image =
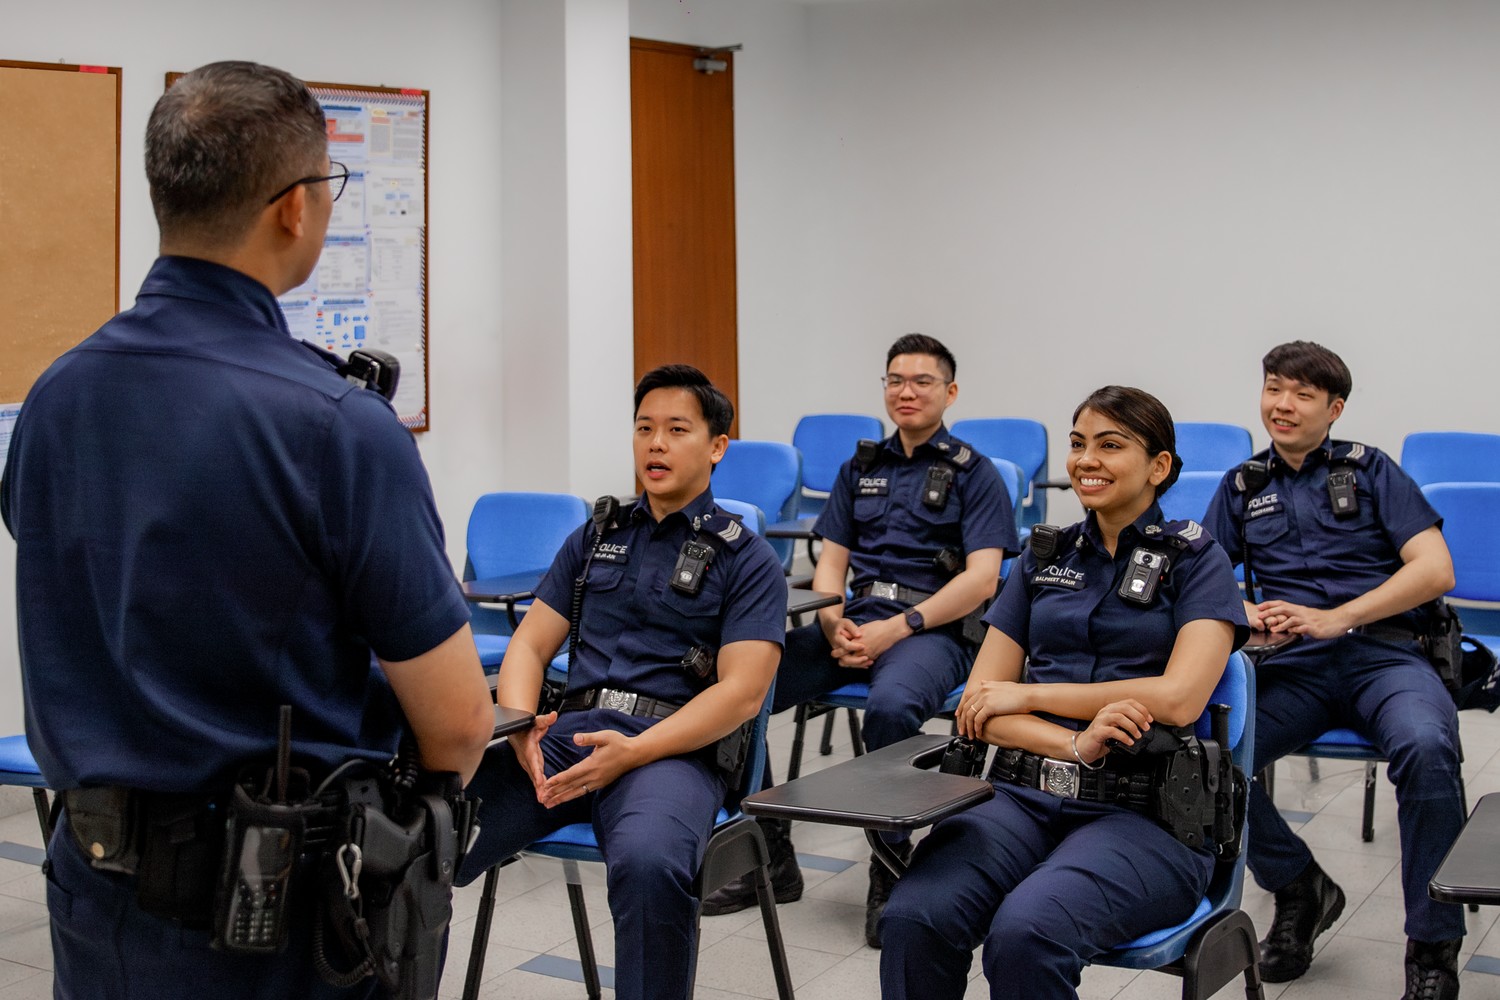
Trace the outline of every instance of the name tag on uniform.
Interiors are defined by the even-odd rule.
[[[629,543],[602,542],[598,546],[594,558],[599,561],[620,564],[628,563]]]
[[[858,481],[855,495],[862,496],[887,496],[889,492],[889,478],[882,476],[861,476]]]
[[[1256,518],[1280,512],[1285,508],[1277,492],[1253,498],[1249,501],[1247,517],[1252,520]]]
[[[1067,567],[1052,564],[1039,570],[1032,578],[1031,582],[1033,586],[1052,586],[1078,590],[1083,588],[1085,579],[1084,572]]]

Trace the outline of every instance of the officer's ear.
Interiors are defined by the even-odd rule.
[[[712,438],[711,443],[710,460],[713,465],[717,465],[725,455],[729,441],[730,440],[727,434],[722,434]]]
[[[1329,405],[1329,421],[1330,425],[1340,417],[1343,411],[1345,404],[1345,400],[1342,396],[1333,399]]]
[[[958,386],[956,382],[950,380],[946,386],[945,395],[944,409],[951,407],[956,400],[958,393]]]
[[[1162,451],[1155,455],[1152,461],[1148,476],[1148,482],[1153,486],[1157,486],[1164,482],[1172,470],[1173,456],[1170,451]]]

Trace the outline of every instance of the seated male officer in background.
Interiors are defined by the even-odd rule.
[[[459,879],[464,884],[548,832],[573,823],[592,822],[608,864],[608,896],[616,930],[615,991],[618,998],[686,998],[691,986],[698,900],[691,893],[717,811],[725,801],[728,775],[720,760],[758,714],[775,675],[785,634],[786,589],[780,564],[769,544],[715,504],[709,476],[727,447],[734,406],[701,372],[688,365],[667,365],[646,373],[635,389],[634,463],[645,491],[637,502],[612,512],[601,510],[564,543],[506,651],[495,696],[500,706],[535,709],[547,665],[565,644],[573,646],[566,693],[559,712],[539,716],[535,728],[489,751],[471,790],[483,800],[480,835]]]
[[[1246,606],[1251,627],[1300,636],[1300,640],[1259,659],[1254,774],[1333,727],[1350,727],[1367,736],[1387,757],[1396,792],[1406,913],[1406,999],[1441,1000],[1458,996],[1456,960],[1465,928],[1461,907],[1429,899],[1427,884],[1463,825],[1457,713],[1445,686],[1414,640],[1426,627],[1425,606],[1454,586],[1453,568],[1437,515],[1415,484],[1385,453],[1362,444],[1330,440],[1329,429],[1342,413],[1352,385],[1350,372],[1338,355],[1316,344],[1299,341],[1280,345],[1265,356],[1261,416],[1273,444],[1251,461],[1266,463],[1264,474],[1253,465],[1228,472],[1209,508],[1204,524],[1236,562],[1247,562],[1264,600]],[[1261,949],[1261,973],[1268,982],[1289,982],[1308,970],[1315,938],[1339,917],[1346,899],[1256,782],[1249,801],[1249,867],[1259,884],[1275,894],[1275,917]]]
[[[815,530],[824,539],[812,589],[843,594],[851,568],[854,600],[818,611],[818,622],[788,632],[775,698],[774,711],[788,709],[853,681],[870,684],[863,729],[865,747],[872,751],[915,735],[966,676],[983,629],[977,617],[997,589],[1004,551],[1019,551],[1011,499],[992,462],[947,432],[942,417],[958,396],[953,353],[933,337],[909,333],[889,348],[884,382],[886,410],[897,430],[883,442],[867,442],[841,469]],[[773,855],[773,883],[779,903],[799,900],[803,886],[786,822],[761,820]],[[887,869],[872,857],[865,932],[868,945],[878,949],[877,921],[893,882]],[[753,886],[741,879],[708,898],[704,914],[733,913],[755,903]],[[910,841],[893,841],[908,856]]]
[[[221,807],[241,767],[271,761],[281,705],[291,705],[292,752],[318,778],[350,758],[388,761],[408,723],[425,767],[471,775],[493,730],[493,713],[424,468],[411,435],[379,394],[350,384],[321,356],[291,338],[274,297],[303,283],[317,263],[342,171],[330,165],[323,113],[302,83],[278,69],[226,61],[184,75],[157,103],[146,128],[146,165],[163,254],[150,269],[135,304],[53,364],[34,386],[18,420],[0,490],[0,512],[18,544],[18,616],[28,738],[48,785],[70,799],[80,787],[119,786],[144,857],[209,839],[224,828]],[[162,906],[167,886],[145,876],[95,870],[71,833],[68,803],[48,849],[47,887],[58,998],[190,998],[368,997],[375,980],[336,990],[314,972],[311,879],[291,882],[292,924],[284,952],[262,956],[212,950],[201,917],[213,886],[177,885],[184,897]]]

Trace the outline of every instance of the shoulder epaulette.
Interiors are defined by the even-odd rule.
[[[1335,463],[1362,467],[1367,466],[1373,455],[1374,450],[1358,442],[1335,442],[1330,450],[1329,457],[1330,465]]]
[[[712,538],[718,543],[732,550],[744,544],[753,534],[742,525],[742,516],[715,506],[714,513],[704,516],[700,531],[704,535]]]
[[[945,460],[957,468],[966,471],[972,467],[979,458],[979,454],[970,445],[955,438],[950,437],[949,441],[933,445],[942,455]]]
[[[1172,544],[1181,546],[1189,551],[1198,551],[1214,540],[1201,524],[1192,520],[1166,521],[1161,527],[1162,531],[1160,537]]]

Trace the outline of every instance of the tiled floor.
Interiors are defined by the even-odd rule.
[[[1378,787],[1374,843],[1361,843],[1362,764],[1321,760],[1314,781],[1306,759],[1283,762],[1278,771],[1277,803],[1305,819],[1300,826],[1321,863],[1349,894],[1345,915],[1319,942],[1319,954],[1308,974],[1293,984],[1267,986],[1267,998],[1338,1000],[1394,1000],[1401,995],[1403,936],[1394,799],[1383,769]],[[838,1000],[878,996],[878,953],[863,946],[862,925],[868,850],[861,833],[799,824],[794,833],[808,890],[801,901],[778,908],[798,997],[802,1000]],[[503,870],[481,997],[487,1000],[583,1000],[583,984],[557,975],[575,970],[577,956],[560,863],[528,858]],[[51,962],[42,878],[36,866],[0,858],[0,1000],[38,1000],[51,996]],[[775,990],[757,910],[705,920],[696,996],[701,1000],[775,997]],[[1464,1000],[1500,1000],[1500,909],[1486,908],[1469,915],[1461,978]],[[1472,712],[1461,715],[1468,799],[1500,790],[1500,718]],[[1084,974],[1081,997],[1132,1000],[1178,997],[1179,981],[1160,974],[1091,968]],[[446,997],[459,997],[478,895],[478,883],[457,893],[449,973],[440,992]],[[585,865],[586,894],[601,964],[613,962],[612,937],[600,872]],[[8,794],[16,814],[0,820],[0,841],[36,847],[40,838],[28,798]],[[1262,932],[1271,915],[1271,898],[1252,883],[1246,887],[1244,907]],[[772,721],[772,759],[784,769],[792,734],[790,714]],[[835,730],[835,754],[824,759],[810,746],[805,772],[849,757],[849,736],[842,720]],[[968,997],[986,997],[987,987],[976,965]],[[1243,997],[1238,981],[1222,990],[1220,997]]]

